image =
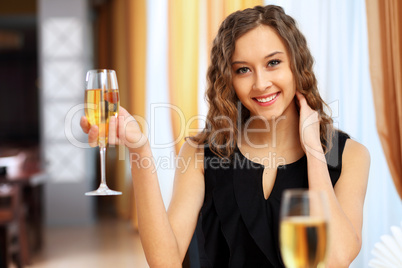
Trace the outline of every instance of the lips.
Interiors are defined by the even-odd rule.
[[[275,102],[280,93],[281,92],[276,92],[276,93],[264,96],[252,98],[259,104],[262,105],[270,105]]]

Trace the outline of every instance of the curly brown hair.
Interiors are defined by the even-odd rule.
[[[260,25],[266,25],[274,29],[284,43],[290,58],[290,67],[296,82],[296,89],[304,95],[310,107],[320,114],[320,139],[325,152],[330,148],[333,129],[332,119],[324,110],[324,105],[329,109],[320,96],[317,86],[317,81],[313,71],[314,60],[310,52],[305,38],[298,28],[295,20],[284,12],[283,8],[273,5],[267,6],[258,6],[235,12],[228,16],[222,23],[214,40],[211,52],[210,65],[207,72],[207,86],[206,95],[209,108],[206,120],[206,125],[202,132],[190,139],[201,145],[208,145],[214,153],[222,157],[229,157],[233,154],[239,135],[239,130],[249,117],[250,113],[240,102],[232,85],[232,78],[231,59],[235,49],[235,41],[246,33]]]

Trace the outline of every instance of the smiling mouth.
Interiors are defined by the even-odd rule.
[[[253,98],[256,100],[261,103],[266,103],[271,101],[277,97],[279,93],[276,93],[274,94],[264,98]]]

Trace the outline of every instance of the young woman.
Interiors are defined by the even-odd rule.
[[[198,240],[202,267],[283,267],[278,242],[279,208],[283,190],[291,188],[305,188],[324,191],[328,197],[331,217],[329,254],[327,259],[328,267],[348,267],[361,249],[362,214],[369,169],[369,154],[365,147],[332,127],[332,120],[324,111],[324,103],[319,94],[313,70],[313,60],[304,37],[298,29],[294,20],[279,7],[271,5],[235,12],[224,20],[214,41],[211,56],[211,64],[208,70],[208,82],[207,97],[210,105],[205,129],[196,136],[188,139],[178,155],[189,165],[178,166],[176,171],[173,196],[167,213],[163,203],[156,174],[152,171],[154,167],[142,168],[138,165],[132,164],[133,185],[138,214],[139,231],[146,256],[151,267],[180,267],[196,227],[199,222]],[[127,146],[130,152],[142,158],[152,159],[152,153],[146,137],[141,133],[137,124],[125,109],[121,107],[119,119],[110,121],[110,140]],[[98,129],[82,117],[81,126],[88,135],[90,144],[96,143]]]

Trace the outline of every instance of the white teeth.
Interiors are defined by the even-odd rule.
[[[276,93],[275,95],[269,96],[271,97],[263,98],[257,98],[255,99],[259,102],[263,102],[262,103],[268,102],[274,99],[277,95]]]

